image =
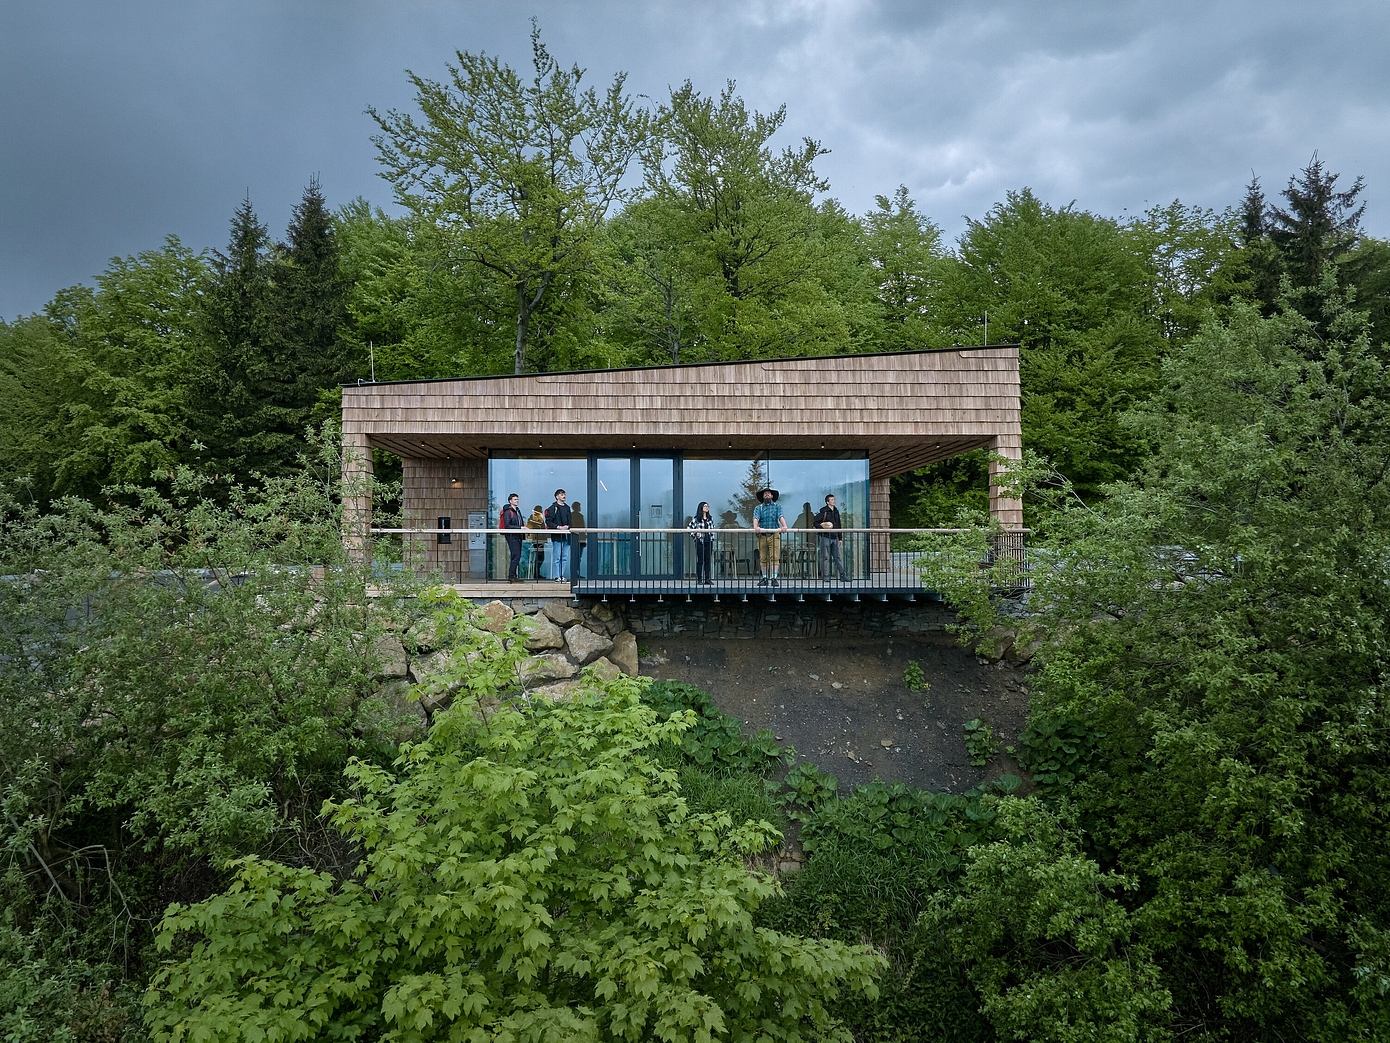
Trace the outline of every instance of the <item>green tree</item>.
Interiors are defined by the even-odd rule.
[[[368,377],[367,367],[354,345],[344,337],[347,320],[347,286],[341,264],[335,225],[316,177],[311,179],[293,213],[285,242],[279,249],[275,273],[276,323],[279,342],[276,361],[285,378],[284,404],[296,413],[296,428],[319,423],[339,413],[337,387],[351,379]]]
[[[1315,152],[1307,167],[1291,178],[1281,194],[1288,205],[1271,207],[1268,217],[1270,237],[1282,255],[1287,273],[1296,287],[1314,287],[1320,283],[1324,266],[1338,264],[1354,247],[1360,235],[1359,225],[1366,205],[1357,201],[1365,185],[1360,176],[1345,190],[1337,190],[1338,174],[1326,170]]]
[[[342,208],[336,219],[342,271],[348,290],[349,325],[345,337],[352,342],[365,374],[379,380],[442,378],[467,373],[508,372],[512,351],[511,304],[503,290],[479,266],[451,263],[443,232],[412,214],[392,218],[358,198]]]
[[[113,260],[93,287],[75,287],[57,294],[42,318],[33,317],[6,329],[0,337],[0,391],[4,404],[4,422],[12,436],[0,458],[12,453],[10,474],[31,474],[39,500],[71,493],[93,497],[108,483],[151,481],[193,455],[188,387],[201,341],[199,309],[208,278],[203,260],[171,236],[161,249]]]
[[[1135,921],[1119,898],[1135,888],[1135,881],[1104,871],[1082,851],[1078,839],[1059,816],[1036,800],[1001,800],[994,823],[997,838],[970,848],[964,876],[953,890],[940,893],[923,919],[922,930],[939,935],[950,953],[963,967],[999,1039],[1060,1042],[1166,1040],[1170,998],[1148,953],[1135,940]]]
[[[547,360],[534,343],[534,321],[558,285],[589,273],[595,238],[610,207],[633,194],[623,179],[630,165],[650,139],[652,119],[625,94],[625,74],[617,74],[604,94],[581,86],[586,72],[575,65],[565,69],[553,58],[532,25],[532,78],[525,82],[515,70],[484,54],[458,52],[445,83],[409,73],[420,114],[369,110],[382,132],[374,138],[383,169],[403,206],[447,234],[449,253],[456,263],[481,266],[501,282],[513,302],[513,370],[544,369]]]
[[[676,216],[671,207],[654,197],[634,201],[607,224],[606,235],[612,260],[607,270],[604,322],[606,335],[625,350],[630,363],[678,363],[703,355],[704,337],[695,304],[695,281],[691,273],[692,259],[676,228]]]
[[[1104,505],[1066,509],[1052,516],[1047,570],[1036,573],[1040,631],[1054,637],[1035,687],[1034,726],[1065,744],[1080,779],[1069,790],[1097,858],[1138,883],[1130,903],[1138,941],[1150,951],[1173,998],[1174,1019],[1193,1039],[1380,1038],[1390,1033],[1390,950],[1386,943],[1390,913],[1382,883],[1390,867],[1390,780],[1383,749],[1390,718],[1385,679],[1390,669],[1390,414],[1384,370],[1351,312],[1333,316],[1330,336],[1290,311],[1267,320],[1245,305],[1224,326],[1210,325],[1168,363],[1157,399],[1137,419],[1155,451],[1135,483],[1113,487]]]
[[[43,500],[55,490],[60,444],[52,436],[65,396],[72,367],[60,364],[69,351],[58,324],[44,315],[22,317],[10,325],[0,320],[0,473],[16,477],[25,475],[33,494]]]
[[[662,719],[639,702],[637,682],[622,679],[570,702],[488,705],[470,695],[441,717],[424,743],[406,748],[392,772],[357,763],[348,770],[358,795],[326,808],[336,829],[363,853],[358,869],[342,878],[255,859],[243,863],[230,890],[197,906],[171,908],[161,929],[160,948],[180,955],[157,975],[149,998],[148,1025],[158,1040],[194,1034],[211,1040],[258,1034],[286,1040],[363,1037],[547,1040],[763,1038],[773,1040],[849,1039],[832,1012],[842,991],[872,993],[880,959],[862,948],[790,937],[754,925],[753,914],[778,886],[744,863],[776,836],[765,823],[733,828],[726,814],[692,814],[654,752],[661,744],[678,742],[692,715]]]
[[[217,469],[243,478],[255,473],[282,474],[291,466],[302,435],[300,414],[288,402],[287,389],[295,378],[281,365],[275,263],[270,237],[247,197],[233,215],[227,252],[215,252],[206,300],[207,338],[195,396],[198,434],[207,447],[208,462]]]
[[[1390,358],[1390,242],[1372,237],[1362,237],[1355,248],[1346,256],[1343,267],[1351,286],[1355,291],[1355,307],[1366,310],[1372,347],[1380,352],[1383,358]]]
[[[1150,395],[1156,383],[1162,336],[1152,314],[1153,277],[1145,246],[1113,221],[1067,207],[1058,210],[1042,203],[1029,189],[1011,193],[981,221],[971,221],[959,244],[957,261],[945,270],[942,319],[960,344],[981,340],[980,322],[987,315],[990,341],[1020,343],[1024,444],[1046,456],[1087,495],[1094,495],[1103,483],[1127,473],[1140,459],[1141,443],[1120,421],[1124,412]]]
[[[662,268],[678,280],[671,292],[688,301],[699,327],[686,339],[699,345],[697,358],[714,359],[840,353],[866,341],[872,322],[871,291],[857,224],[834,203],[816,204],[816,196],[829,188],[814,166],[825,150],[812,138],[775,152],[771,142],[786,121],[785,105],[768,114],[749,110],[730,81],[716,98],[702,95],[688,82],[673,91],[663,113],[664,153],[648,160],[647,181],[654,202],[648,218],[662,234]]]
[[[1169,345],[1192,337],[1220,303],[1228,301],[1238,288],[1233,277],[1233,259],[1241,248],[1242,222],[1235,215],[1187,205],[1178,200],[1150,208],[1143,217],[1130,225],[1128,231],[1146,251],[1153,276],[1153,310]]]
[[[181,469],[160,488],[116,488],[99,504],[68,497],[44,511],[9,480],[0,482],[0,670],[0,954],[0,997],[38,975],[51,984],[23,1001],[35,1039],[116,1039],[119,1032],[94,1026],[129,1019],[128,992],[144,990],[149,932],[169,900],[198,900],[224,885],[223,862],[253,852],[323,867],[352,859],[316,822],[323,798],[343,791],[341,771],[350,755],[389,762],[405,714],[382,699],[375,676],[381,601],[368,610],[364,575],[345,563],[331,500],[341,459],[331,442],[298,473],[249,491],[221,480],[213,498],[207,482]]]
[[[1272,315],[1278,310],[1284,269],[1282,257],[1270,234],[1271,221],[1270,210],[1258,177],[1252,175],[1239,208],[1237,232],[1241,248],[1230,258],[1227,268],[1229,291],[1223,304],[1237,297],[1257,302],[1265,315]]]
[[[891,198],[878,194],[875,209],[861,219],[866,248],[876,287],[876,299],[882,315],[883,331],[879,346],[888,350],[900,350],[939,346],[942,333],[935,325],[935,309],[939,296],[943,257],[940,228],[918,211],[905,186],[899,185]]]

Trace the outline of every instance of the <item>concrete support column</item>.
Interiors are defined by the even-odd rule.
[[[373,465],[370,448],[365,434],[351,429],[345,424],[342,439],[342,476],[343,482],[342,537],[349,559],[360,564],[368,562],[371,554],[372,496]]]

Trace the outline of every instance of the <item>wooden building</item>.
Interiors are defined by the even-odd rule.
[[[521,492],[523,513],[550,502],[556,486],[580,502],[588,527],[679,529],[703,498],[728,528],[745,527],[750,493],[763,482],[780,489],[787,514],[819,508],[826,492],[838,495],[847,528],[887,528],[891,477],[981,446],[1007,461],[1021,456],[1019,363],[1016,345],[923,351],[355,385],[343,389],[344,476],[347,486],[345,537],[354,554],[365,555],[372,528],[372,504],[359,479],[370,472],[373,449],[399,455],[404,475],[402,528],[423,530],[495,527],[508,492]],[[425,533],[406,538],[407,558],[454,581],[500,578],[487,538]],[[1022,528],[1022,504],[990,486],[990,513],[1007,529]]]

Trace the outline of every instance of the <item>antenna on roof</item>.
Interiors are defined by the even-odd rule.
[[[374,347],[373,342],[369,339],[369,355],[370,377],[371,382],[375,383],[374,354]]]

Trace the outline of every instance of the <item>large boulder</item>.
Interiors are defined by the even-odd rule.
[[[609,658],[601,657],[585,668],[585,672],[590,674],[602,681],[611,681],[622,675],[621,669]]]
[[[545,685],[532,689],[530,694],[534,697],[540,697],[555,702],[566,701],[574,697],[577,691],[583,687],[583,681],[576,679],[568,679]]]
[[[494,634],[501,633],[509,625],[515,615],[513,609],[500,601],[494,600],[480,608],[481,622],[482,628]]]
[[[625,674],[632,676],[638,675],[639,670],[637,641],[635,635],[625,630],[617,634],[613,639],[613,646],[608,656],[621,670]]]
[[[410,673],[416,683],[423,685],[436,685],[439,675],[453,667],[454,652],[447,650],[442,650],[413,658],[410,663]]]
[[[518,628],[524,636],[527,650],[535,652],[564,648],[565,644],[563,633],[559,626],[543,616],[526,615],[518,617]]]
[[[400,636],[394,633],[387,633],[378,636],[374,643],[374,652],[377,663],[377,676],[381,678],[398,678],[403,679],[409,674],[409,664],[406,650]]]
[[[412,652],[430,652],[436,650],[439,646],[439,637],[437,624],[435,618],[431,615],[427,615],[418,620],[407,629],[403,638],[403,642],[406,649]]]
[[[581,665],[585,665],[606,654],[613,648],[613,641],[605,636],[596,633],[584,626],[574,626],[565,631],[565,640],[570,656]]]
[[[556,653],[547,653],[522,660],[518,668],[519,679],[528,689],[544,685],[550,682],[572,678],[577,673],[579,668],[563,655]]]
[[[551,622],[563,628],[570,626],[582,619],[581,613],[566,601],[559,599],[554,599],[546,602],[540,610]]]
[[[599,602],[591,609],[590,614],[592,618],[602,623],[608,622],[617,618],[617,614],[612,607],[605,603]]]

